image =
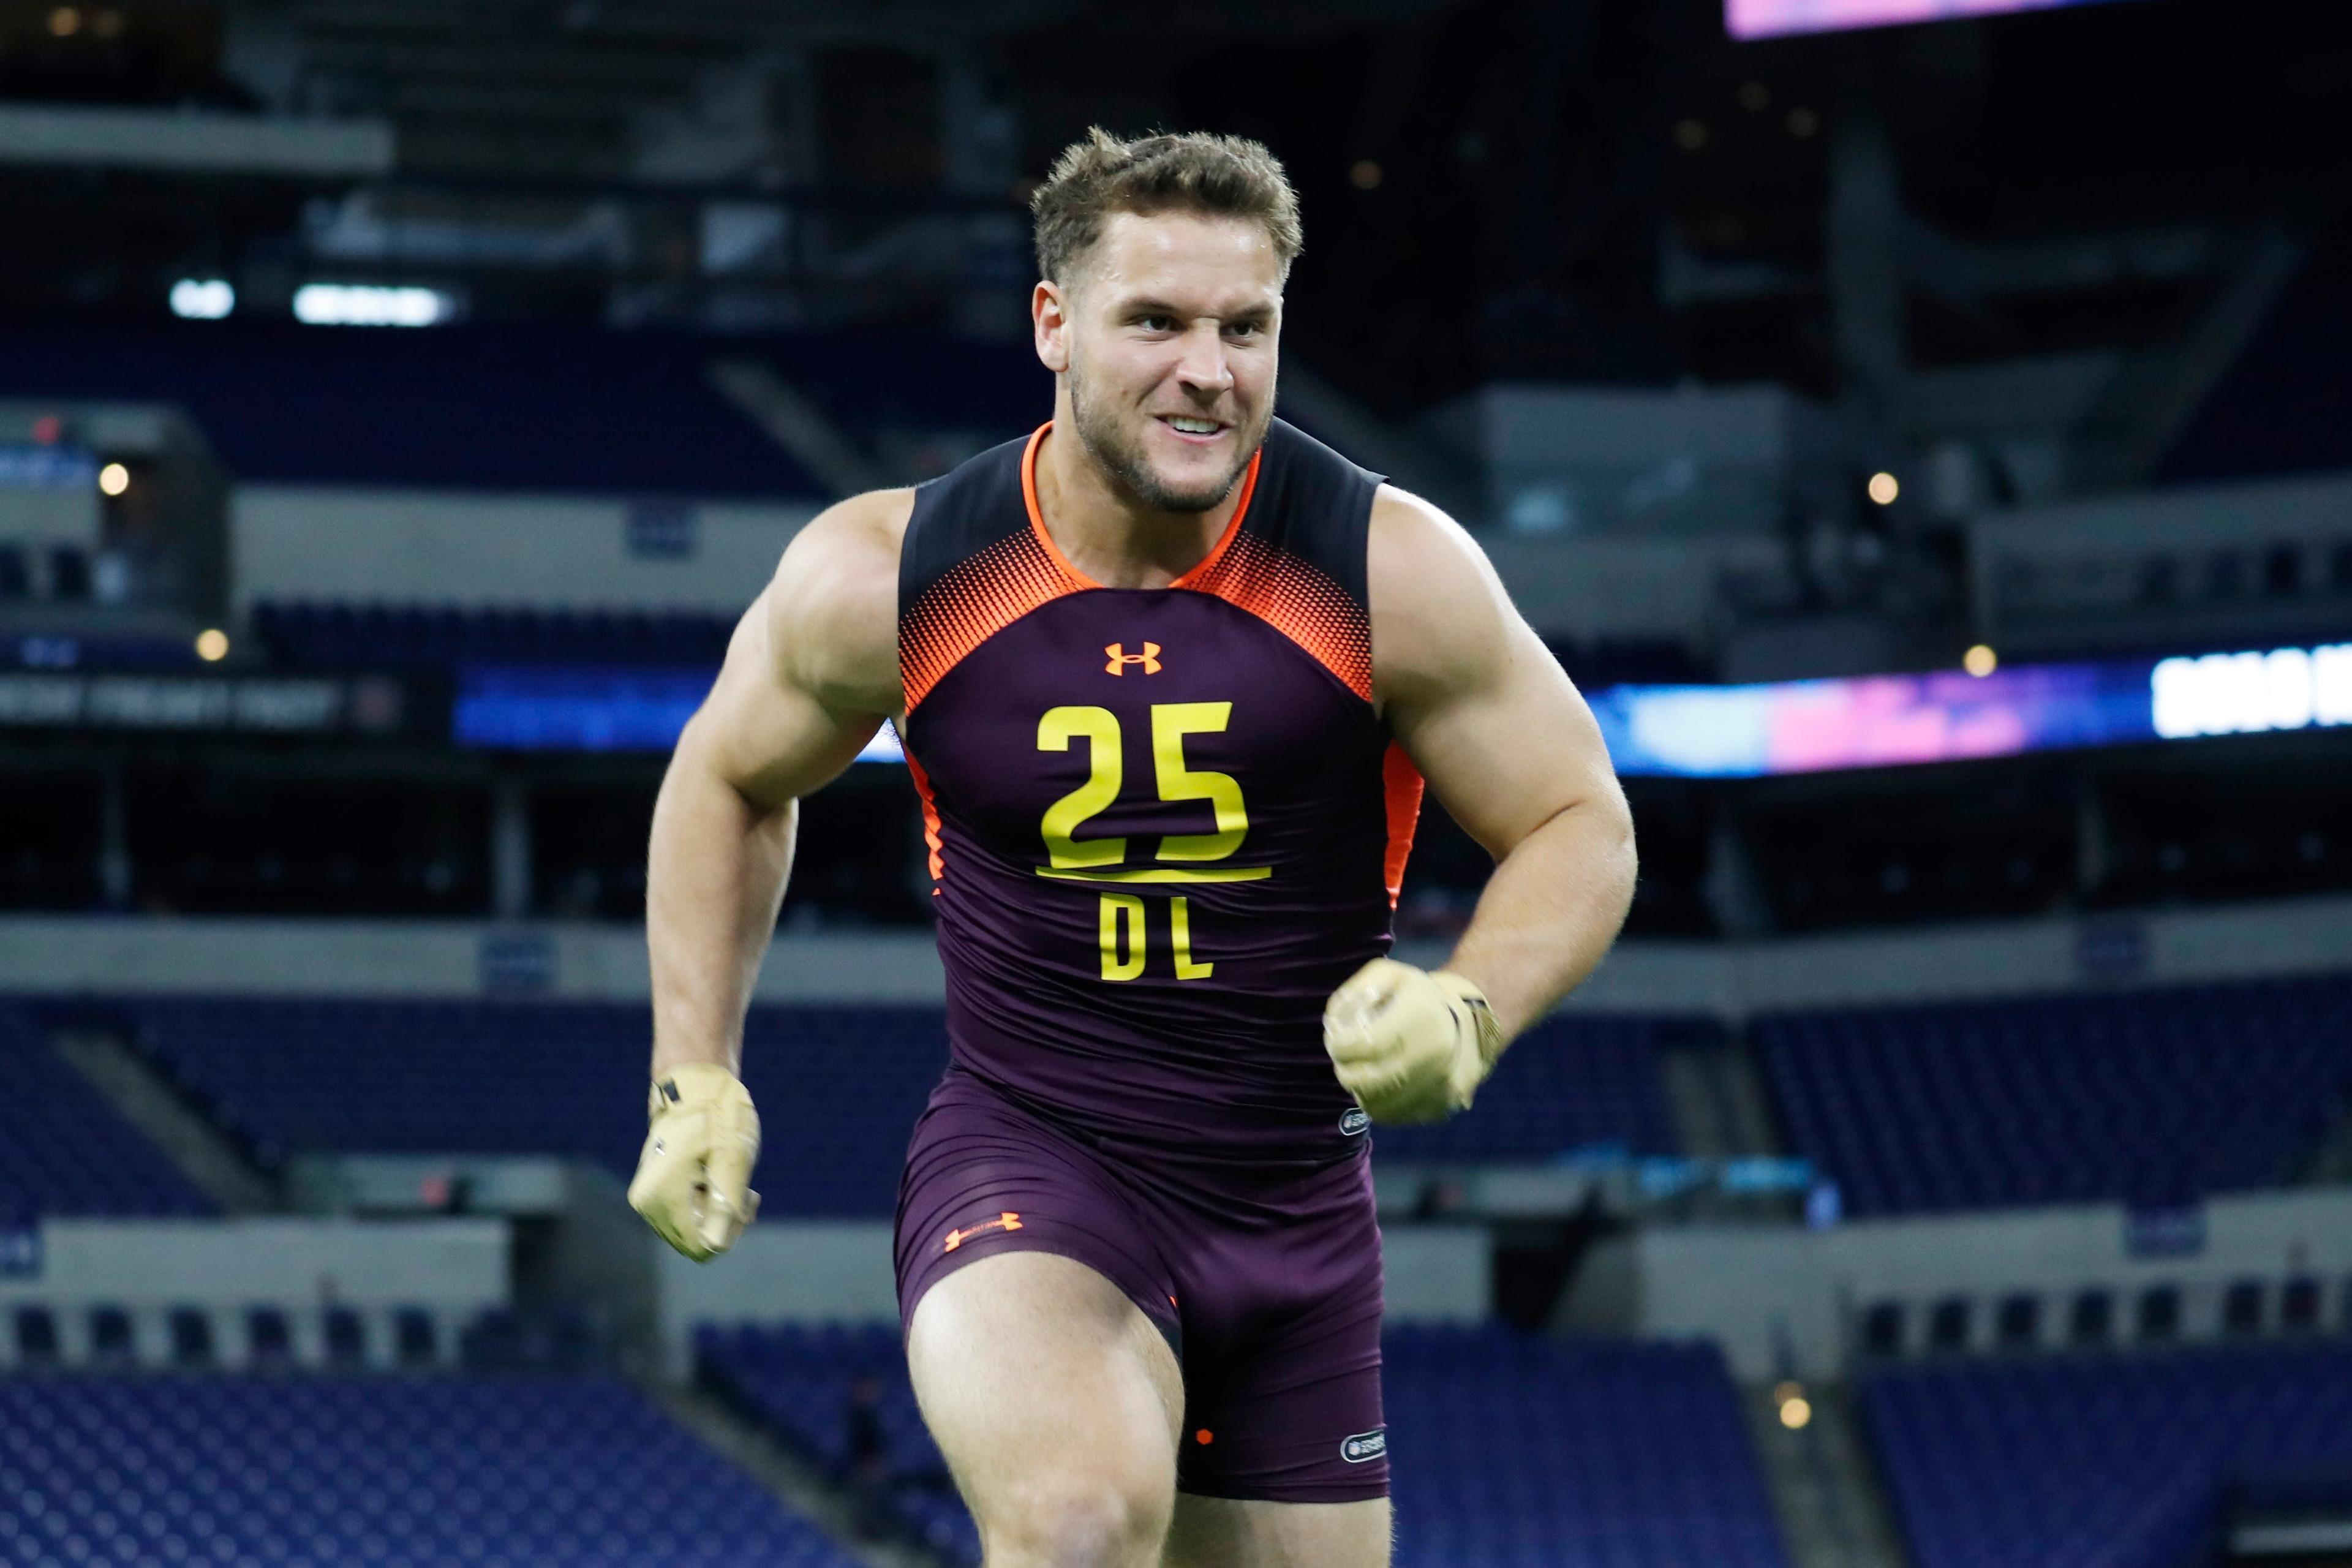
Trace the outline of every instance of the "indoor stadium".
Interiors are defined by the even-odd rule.
[[[2200,1568],[2352,1564],[2352,6],[2291,0],[1258,0],[1159,8],[1023,0],[0,0],[0,1568]]]

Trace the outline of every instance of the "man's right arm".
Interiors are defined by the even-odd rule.
[[[897,706],[896,605],[897,541],[908,505],[905,491],[856,497],[814,519],[786,551],[774,577],[738,625],[715,686],[681,735],[657,797],[649,843],[646,915],[654,990],[656,1075],[687,1063],[738,1068],[743,1013],[781,902],[792,857],[799,799],[842,773]]]
[[[657,798],[648,851],[647,932],[653,977],[655,1037],[648,1138],[628,1198],[657,1233],[688,1257],[703,1261],[730,1247],[758,1211],[749,1183],[759,1148],[759,1119],[739,1076],[744,1010],[782,900],[792,858],[798,799],[840,773],[898,705],[896,631],[897,553],[911,499],[903,490],[857,497],[815,518],[787,550],[775,576],[738,626],[718,681],[681,736]]]

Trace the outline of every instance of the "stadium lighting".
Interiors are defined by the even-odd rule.
[[[1801,1384],[1793,1381],[1784,1381],[1777,1385],[1774,1391],[1774,1399],[1780,1421],[1784,1427],[1791,1431],[1802,1429],[1811,1419],[1812,1410]]]
[[[199,658],[207,663],[216,663],[226,658],[229,650],[229,638],[224,631],[215,626],[202,630],[194,638],[194,650]]]
[[[173,283],[169,295],[170,308],[174,315],[184,319],[216,320],[227,317],[235,310],[236,295],[233,285],[224,279],[182,279]]]
[[[311,283],[296,289],[291,304],[296,320],[313,325],[425,327],[447,321],[454,311],[454,302],[449,295],[438,289],[412,286]]]
[[[125,493],[130,487],[131,476],[127,467],[120,462],[109,462],[100,469],[97,478],[98,488],[106,496],[118,497]]]
[[[1979,644],[1967,648],[1961,664],[1968,674],[1979,679],[1990,676],[1999,667],[1998,655],[1990,646]]]
[[[1890,472],[1882,470],[1871,476],[1866,488],[1869,500],[1882,507],[1892,505],[1900,495],[1900,485],[1895,476]]]

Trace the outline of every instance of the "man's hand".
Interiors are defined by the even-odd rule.
[[[636,1174],[628,1190],[628,1201],[666,1241],[692,1260],[706,1261],[730,1247],[757,1213],[759,1199],[747,1186],[760,1148],[760,1121],[748,1092],[733,1073],[717,1065],[697,1064],[676,1068],[654,1082],[650,1103],[650,1128]]]
[[[1376,1123],[1395,1124],[1436,1121],[1468,1107],[1504,1047],[1502,1033],[1481,989],[1456,973],[1426,971],[1384,957],[1369,963],[1333,994],[1325,1009],[1325,1043],[1339,1081]]]

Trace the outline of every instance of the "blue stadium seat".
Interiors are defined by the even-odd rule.
[[[247,1563],[299,1568],[364,1563],[373,1568],[518,1568],[546,1563],[585,1568],[849,1568],[853,1561],[818,1531],[615,1379],[537,1375],[526,1377],[125,1378],[73,1376],[0,1380],[0,1563],[39,1568],[69,1563]]]
[[[1386,1404],[1397,1501],[1399,1568],[1783,1568],[1784,1552],[1733,1387],[1717,1353],[1706,1346],[1565,1343],[1496,1328],[1393,1330],[1386,1339]],[[919,1419],[894,1328],[703,1325],[695,1336],[702,1376],[831,1473],[846,1473],[849,1386],[861,1375],[879,1381],[894,1510],[916,1535],[965,1564],[978,1563],[977,1542]]]
[[[1792,1146],[1836,1181],[1853,1216],[2064,1203],[2123,1202],[2144,1207],[2178,1206],[2213,1193],[2261,1187],[2284,1180],[2352,1090],[2352,976],[2336,975],[2092,995],[1780,1015],[1758,1019],[1752,1032]]]
[[[740,346],[677,333],[604,331],[548,325],[489,325],[364,335],[258,321],[142,326],[85,322],[54,330],[13,328],[0,366],[0,396],[163,401],[184,406],[235,476],[248,480],[573,494],[819,499],[824,489],[708,382],[709,362],[741,353]]]
[[[214,1207],[165,1156],[117,1114],[87,1081],[56,1057],[23,1006],[0,1003],[0,1079],[11,1087],[0,1100],[0,1216],[29,1220],[47,1215],[64,1216],[129,1215],[160,1216],[209,1215]]]
[[[641,1100],[648,1027],[643,1006],[599,1004],[208,999],[152,999],[121,1005],[154,1059],[268,1162],[305,1148],[377,1152],[550,1154],[593,1159],[624,1174],[633,1169],[645,1134]],[[745,1077],[763,1116],[765,1156],[755,1178],[770,1215],[889,1215],[908,1134],[947,1059],[939,1008],[811,1005],[751,1008],[746,1029]],[[1382,1130],[1374,1136],[1383,1160],[1544,1160],[1595,1144],[1645,1154],[1674,1149],[1657,1057],[1664,1035],[1687,1021],[1575,1017],[1548,1021],[1512,1049],[1473,1115],[1439,1128]],[[491,1069],[508,1091],[491,1097],[467,1091]]]
[[[2096,1355],[1908,1367],[1873,1373],[1863,1388],[1864,1417],[1916,1568],[2008,1568],[2020,1563],[2096,1565],[2100,1568],[2178,1568],[2208,1547],[2223,1489],[2250,1503],[2352,1506],[2352,1346],[2218,1347],[2141,1356]]]
[[[1380,1158],[1397,1161],[1548,1161],[1573,1152],[1606,1149],[1635,1156],[1677,1152],[1659,1058],[1668,1039],[1685,1039],[1709,1021],[1669,1016],[1611,1016],[1578,1013],[1553,1016],[1527,1031],[1504,1057],[1470,1114],[1432,1126],[1381,1128],[1373,1135]]]

